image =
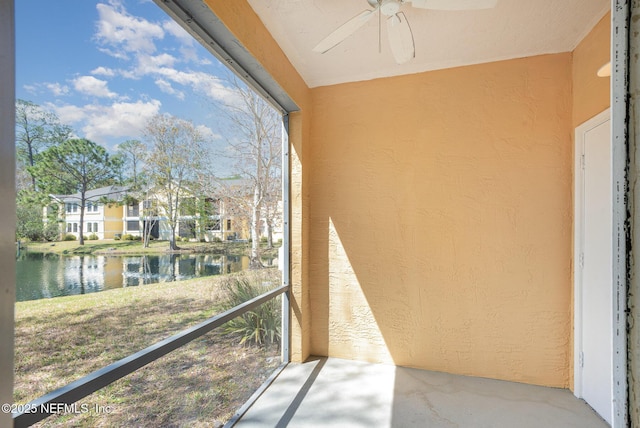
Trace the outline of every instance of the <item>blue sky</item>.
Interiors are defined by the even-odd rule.
[[[72,126],[80,137],[88,138],[112,150],[121,142],[131,139],[142,139],[142,132],[147,119],[158,113],[167,113],[193,121],[210,140],[215,150],[222,150],[226,143],[224,135],[225,124],[214,106],[230,102],[234,96],[224,79],[230,75],[223,65],[150,0],[18,0],[16,6],[16,97],[34,102],[56,113],[62,122]]]

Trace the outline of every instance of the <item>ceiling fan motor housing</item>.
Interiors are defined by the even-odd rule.
[[[383,15],[388,16],[393,16],[399,12],[401,4],[399,1],[395,0],[383,0],[380,5],[380,10]]]

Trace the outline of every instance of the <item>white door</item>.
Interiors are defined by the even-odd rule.
[[[576,185],[581,184],[581,189],[575,188],[582,195],[576,195],[576,208],[580,210],[579,217],[575,219],[581,226],[580,236],[576,236],[578,247],[578,268],[576,274],[576,332],[578,345],[576,380],[576,394],[582,398],[608,422],[612,422],[613,400],[613,385],[612,362],[613,357],[612,306],[613,279],[612,274],[612,189],[611,138],[609,112],[607,111],[577,128],[576,133],[576,148],[583,157],[579,160],[580,170],[576,170]]]

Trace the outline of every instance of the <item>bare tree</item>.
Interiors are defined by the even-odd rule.
[[[268,191],[264,203],[263,212],[263,216],[265,223],[267,239],[267,248],[272,249],[273,247],[273,233],[278,221],[282,216],[281,207],[280,203],[282,199],[281,176],[281,168],[279,167],[273,169],[273,173],[268,182]]]
[[[134,189],[138,189],[140,184],[139,182],[139,173],[140,175],[143,160],[147,152],[147,148],[145,144],[137,140],[128,140],[117,146],[117,151],[124,159],[127,170],[127,175]]]
[[[145,133],[151,148],[145,158],[145,171],[153,192],[157,195],[156,202],[166,219],[170,230],[169,243],[170,249],[175,250],[179,249],[176,243],[176,230],[179,224],[180,216],[180,203],[184,198],[193,196],[196,192],[197,178],[206,169],[204,139],[193,123],[167,114],[155,116],[148,122]]]
[[[275,212],[273,204],[278,198],[274,189],[279,189],[281,162],[281,118],[279,113],[259,95],[251,89],[233,79],[232,84],[237,95],[235,102],[225,105],[224,111],[234,128],[235,138],[229,141],[230,150],[236,171],[242,176],[243,187],[235,183],[236,189],[228,192],[227,196],[235,201],[235,205],[239,208],[245,207],[246,213],[249,220],[252,245],[250,259],[251,268],[262,268],[260,257],[260,230],[265,211],[272,213]],[[266,227],[269,228],[269,220]]]

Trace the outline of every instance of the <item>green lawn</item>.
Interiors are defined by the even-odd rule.
[[[146,347],[220,312],[224,298],[219,285],[230,276],[226,275],[184,281],[118,289],[83,295],[16,303],[15,348],[15,403],[24,403],[29,401]],[[111,409],[111,414],[97,414],[93,411],[84,414],[53,416],[42,422],[41,426],[211,426],[216,421],[225,421],[233,414],[279,363],[278,350],[273,347],[240,346],[238,338],[224,335],[216,330],[82,400],[91,409]],[[259,271],[233,275],[250,275],[254,280],[278,282],[279,272],[273,268]]]

